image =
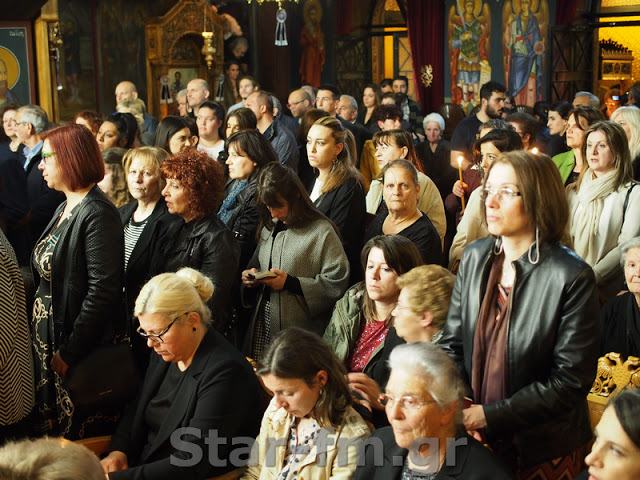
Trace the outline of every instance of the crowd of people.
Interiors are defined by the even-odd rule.
[[[45,435],[75,440],[110,434],[110,448],[99,463],[71,449],[79,467],[116,479],[206,478],[236,470],[244,478],[369,478],[578,479],[587,464],[594,479],[636,479],[640,462],[639,392],[624,392],[612,401],[602,417],[591,454],[586,449],[593,436],[585,398],[595,377],[598,356],[611,352],[640,357],[640,176],[640,83],[631,87],[628,106],[600,108],[598,96],[580,91],[572,101],[506,112],[506,87],[491,80],[479,89],[480,104],[445,140],[446,120],[436,111],[424,116],[404,76],[365,86],[361,103],[330,85],[294,88],[284,105],[233,61],[225,65],[226,82],[235,92],[217,104],[206,80],[194,79],[177,94],[178,112],[159,121],[148,113],[132,82],[116,85],[117,112],[104,116],[92,111],[79,111],[73,121],[52,125],[40,106],[7,104],[0,109],[4,134],[0,148],[0,334],[1,366],[0,442],[0,472],[25,469],[23,462],[7,462],[13,454],[33,462],[67,448],[64,440],[24,440]],[[78,384],[79,371],[93,373]],[[134,374],[125,374],[129,358]]]

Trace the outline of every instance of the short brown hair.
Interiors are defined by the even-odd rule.
[[[433,264],[419,266],[400,276],[395,282],[400,289],[407,289],[410,309],[417,314],[421,314],[428,310],[433,316],[433,326],[440,329],[443,327],[448,313],[451,296],[455,280],[455,276],[445,268],[438,265]]]
[[[212,159],[206,153],[200,152],[192,148],[186,148],[163,162],[160,168],[162,176],[165,180],[174,179],[178,181],[185,190],[187,196],[190,213],[196,218],[203,218],[217,212],[223,199],[224,193],[224,176],[222,167],[219,162]]]
[[[498,155],[487,171],[482,187],[484,187],[492,169],[499,164],[509,165],[514,169],[524,206],[525,213],[529,216],[530,220],[539,230],[540,244],[558,242],[562,240],[567,227],[569,216],[569,207],[563,183],[558,168],[548,155],[536,154],[522,150],[518,151],[505,152]],[[486,209],[482,208],[482,218],[486,223]]]
[[[43,141],[48,141],[52,150],[56,155],[56,161],[61,171],[62,179],[66,187],[73,191],[81,190],[101,181],[106,173],[100,150],[95,138],[89,129],[82,125],[69,123],[44,132],[41,137]]]

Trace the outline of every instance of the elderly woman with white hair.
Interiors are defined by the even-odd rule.
[[[426,137],[425,141],[416,146],[416,152],[418,156],[421,168],[418,168],[432,179],[440,192],[443,199],[449,194],[456,180],[456,171],[450,164],[450,158],[451,146],[449,142],[441,137],[445,127],[445,120],[440,114],[433,112],[426,116],[423,121],[423,125]]]
[[[640,237],[635,237],[620,246],[621,260],[628,292],[615,297],[604,306],[601,315],[600,356],[610,352],[618,352],[624,359],[631,355],[640,357]]]
[[[462,425],[462,382],[454,362],[437,345],[422,342],[397,346],[391,354],[389,361],[391,372],[385,394],[381,396],[391,426],[377,429],[367,442],[363,461],[354,476],[354,480],[398,480],[408,478],[487,480],[511,479],[515,478],[490,450],[466,434]]]
[[[622,126],[629,142],[629,147],[632,164],[634,181],[640,181],[640,109],[634,106],[626,106],[616,109],[611,116],[610,120],[615,122]]]
[[[104,480],[105,477],[99,460],[94,453],[84,446],[72,442],[63,438],[42,438],[38,439],[26,439],[19,441],[7,443],[0,448],[0,479],[37,479],[58,480]]]

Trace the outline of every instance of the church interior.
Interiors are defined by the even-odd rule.
[[[249,48],[244,56],[248,71],[259,80],[261,87],[285,100],[289,92],[301,85],[300,65],[304,50],[300,40],[305,21],[305,0],[275,1],[246,0],[182,1],[25,0],[9,2],[0,25],[0,53],[7,63],[8,87],[25,104],[38,103],[57,121],[70,120],[78,110],[113,111],[116,103],[112,94],[119,81],[128,80],[135,83],[151,114],[161,117],[173,113],[176,107],[161,100],[162,79],[166,74],[173,83],[175,71],[181,71],[184,84],[198,75],[214,83],[223,69],[225,45],[238,34],[248,40]],[[410,79],[409,94],[420,103],[425,113],[436,110],[446,103],[456,103],[469,111],[478,103],[473,84],[460,88],[451,36],[456,22],[466,15],[462,3],[474,4],[469,18],[479,22],[483,35],[477,52],[482,78],[509,83],[507,22],[522,9],[519,0],[425,2],[418,0],[317,0],[316,21],[324,41],[319,83],[335,84],[340,91],[361,99],[365,84],[404,75]],[[531,106],[537,101],[570,100],[577,91],[588,90],[602,97],[609,87],[617,84],[623,92],[640,77],[639,3],[632,0],[535,0],[529,4],[542,32],[537,61],[535,92],[516,103]],[[208,64],[202,51],[205,31],[211,32],[212,59]],[[232,16],[238,30],[233,34],[223,19]],[[276,45],[278,28],[285,32],[286,44]],[[275,16],[280,9],[287,18],[280,24]]]

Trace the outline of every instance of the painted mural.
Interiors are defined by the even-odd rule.
[[[449,63],[451,78],[451,97],[453,102],[461,106],[467,112],[480,103],[479,94],[480,86],[491,78],[491,68],[489,64],[491,29],[491,17],[489,5],[481,0],[456,0],[449,10],[447,24],[449,55]]]
[[[505,78],[507,89],[515,98],[516,104],[521,105],[532,105],[537,101],[542,100],[544,95],[544,63],[547,46],[547,31],[549,23],[549,10],[547,0],[508,0],[503,4],[502,24],[504,33],[503,52]]]

